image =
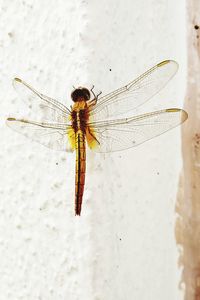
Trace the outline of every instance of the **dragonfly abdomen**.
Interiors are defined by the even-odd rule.
[[[83,196],[85,181],[86,162],[86,158],[85,139],[85,134],[79,129],[76,134],[76,168],[75,187],[75,215],[80,215],[81,213],[82,198]]]

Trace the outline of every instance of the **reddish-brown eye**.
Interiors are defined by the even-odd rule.
[[[76,89],[71,93],[71,97],[74,102],[80,101],[84,99],[86,101],[88,101],[90,98],[90,93],[88,89],[86,88],[85,88],[80,87]]]

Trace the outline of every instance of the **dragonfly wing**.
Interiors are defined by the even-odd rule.
[[[28,84],[22,80],[18,78],[14,78],[13,83],[14,86],[17,92],[27,105],[29,109],[33,109],[36,113],[38,118],[46,120],[50,120],[54,122],[62,123],[67,121],[69,117],[70,113],[70,111],[67,107],[56,100],[42,94],[37,91]]]
[[[124,113],[128,113],[143,104],[160,91],[175,74],[178,69],[178,65],[175,61],[171,60],[166,60],[156,65],[134,80],[125,86],[114,91],[98,99],[97,103],[92,109],[90,114],[94,121],[109,119]]]
[[[73,144],[75,140],[75,135],[72,127],[63,123],[56,123],[38,122],[27,120],[26,119],[8,118],[7,121],[7,125],[16,131],[31,139],[32,140],[37,142],[49,148],[56,150],[70,152],[74,151]]]
[[[122,119],[106,121],[101,121],[88,124],[92,129],[99,144],[93,151],[100,152],[112,152],[127,149],[136,146],[161,134],[175,127],[184,122],[187,118],[187,113],[183,110],[175,108],[171,109],[167,109],[150,113],[149,113],[134,117]]]

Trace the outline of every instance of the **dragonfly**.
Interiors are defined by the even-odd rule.
[[[40,120],[31,120],[24,118],[11,117],[7,118],[7,124],[13,129],[31,139],[51,149],[69,152],[75,151],[76,155],[75,180],[75,215],[81,216],[82,202],[85,184],[86,164],[86,145],[92,150],[96,152],[103,153],[118,151],[137,146],[153,138],[162,134],[184,122],[188,117],[187,112],[179,108],[169,108],[138,115],[133,115],[134,110],[146,102],[161,90],[175,74],[178,68],[178,64],[173,60],[166,60],[157,64],[143,74],[126,85],[101,97],[101,92],[96,95],[93,90],[94,86],[90,89],[83,87],[74,88],[71,94],[71,99],[74,102],[70,109],[58,101],[39,92],[24,81],[18,78],[14,78],[13,84],[30,109],[35,111]]]

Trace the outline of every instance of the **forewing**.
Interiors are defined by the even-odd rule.
[[[138,116],[130,118],[121,119],[110,121],[101,121],[94,123],[90,123],[89,125],[92,129],[99,144],[93,151],[100,152],[112,152],[127,149],[138,145],[144,143],[144,142],[162,134],[163,133],[175,127],[184,122],[187,118],[187,113],[183,110],[174,108],[172,109],[167,109],[150,113],[145,114]]]
[[[32,140],[37,142],[47,147],[55,150],[71,152],[74,150],[72,146],[72,141],[76,138],[72,127],[67,125],[63,123],[56,123],[38,122],[27,120],[26,119],[8,118],[7,121],[7,125],[16,131],[31,139]]]
[[[16,90],[20,96],[26,104],[30,110],[34,110],[38,119],[49,120],[55,122],[62,123],[67,121],[69,117],[70,113],[69,109],[67,107],[56,100],[44,95],[41,93],[37,91],[28,84],[22,80],[18,78],[13,79],[13,84]]]
[[[97,103],[92,109],[90,114],[94,121],[102,120],[106,119],[110,119],[124,113],[129,114],[134,109],[138,107],[143,104],[160,91],[175,74],[178,68],[178,64],[172,60],[166,60],[156,65],[134,80],[125,86],[117,90],[98,99]]]

